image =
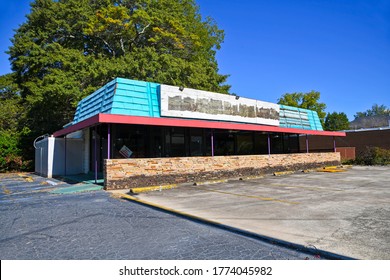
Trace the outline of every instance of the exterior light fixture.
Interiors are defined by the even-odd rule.
[[[236,101],[237,100],[241,97],[237,95],[235,97]]]
[[[185,90],[184,89],[184,86],[180,86],[179,89],[181,91]]]

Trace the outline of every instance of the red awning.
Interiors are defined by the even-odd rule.
[[[228,122],[219,121],[197,120],[160,117],[148,117],[132,116],[109,114],[99,114],[80,122],[53,133],[53,137],[59,137],[85,128],[104,123],[111,124],[129,124],[146,125],[157,126],[180,127],[203,128],[232,130],[251,131],[274,132],[281,133],[302,134],[328,136],[346,136],[346,132],[334,131],[326,131],[308,130],[292,128],[286,128],[273,126]]]

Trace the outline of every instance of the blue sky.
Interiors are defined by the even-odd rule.
[[[351,121],[355,112],[368,110],[375,103],[390,106],[390,0],[234,0],[196,0],[201,8],[201,16],[210,16],[216,20],[218,27],[225,31],[225,41],[217,55],[221,74],[231,74],[227,82],[232,85],[232,91],[240,96],[274,102],[284,93],[316,91],[321,92],[321,101],[327,104],[327,112],[345,112]],[[25,21],[25,16],[29,11],[29,0],[11,1],[0,0],[2,15],[0,19],[0,75],[11,72],[7,55],[4,53],[10,45],[10,39],[18,25]]]

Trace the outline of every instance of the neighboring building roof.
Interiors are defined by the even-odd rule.
[[[304,109],[251,99],[191,89],[186,89],[154,83],[120,78],[116,78],[79,102],[73,121],[62,130],[56,132],[53,136],[59,136],[100,123],[120,123],[193,127],[248,130],[257,131],[279,132],[322,135],[345,136],[344,132],[324,132],[316,112]]]
[[[350,122],[349,127],[352,130],[372,128],[385,127],[389,127],[390,125],[390,116],[382,115],[380,116],[369,116],[356,118],[354,121]]]
[[[343,130],[345,131],[343,132],[350,133],[360,132],[373,131],[390,130],[390,126],[385,127],[369,128],[355,129],[347,130]]]

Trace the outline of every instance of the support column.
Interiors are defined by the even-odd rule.
[[[334,136],[333,137],[333,144],[334,152],[336,152],[336,140]]]
[[[309,145],[308,136],[306,133],[306,153],[309,153]]]
[[[211,133],[211,156],[214,157],[214,131],[212,128]]]
[[[68,175],[67,174],[67,137],[65,134],[64,139],[64,176]]]
[[[270,133],[268,133],[268,154],[270,157],[271,153],[271,146],[270,137]]]
[[[108,124],[108,128],[107,143],[107,159],[110,159],[110,154],[111,150],[110,148],[111,144],[110,146],[111,131],[110,130],[111,126],[112,125]]]
[[[97,183],[97,169],[98,165],[97,160],[97,129],[95,125],[94,130],[94,165],[95,184]]]

